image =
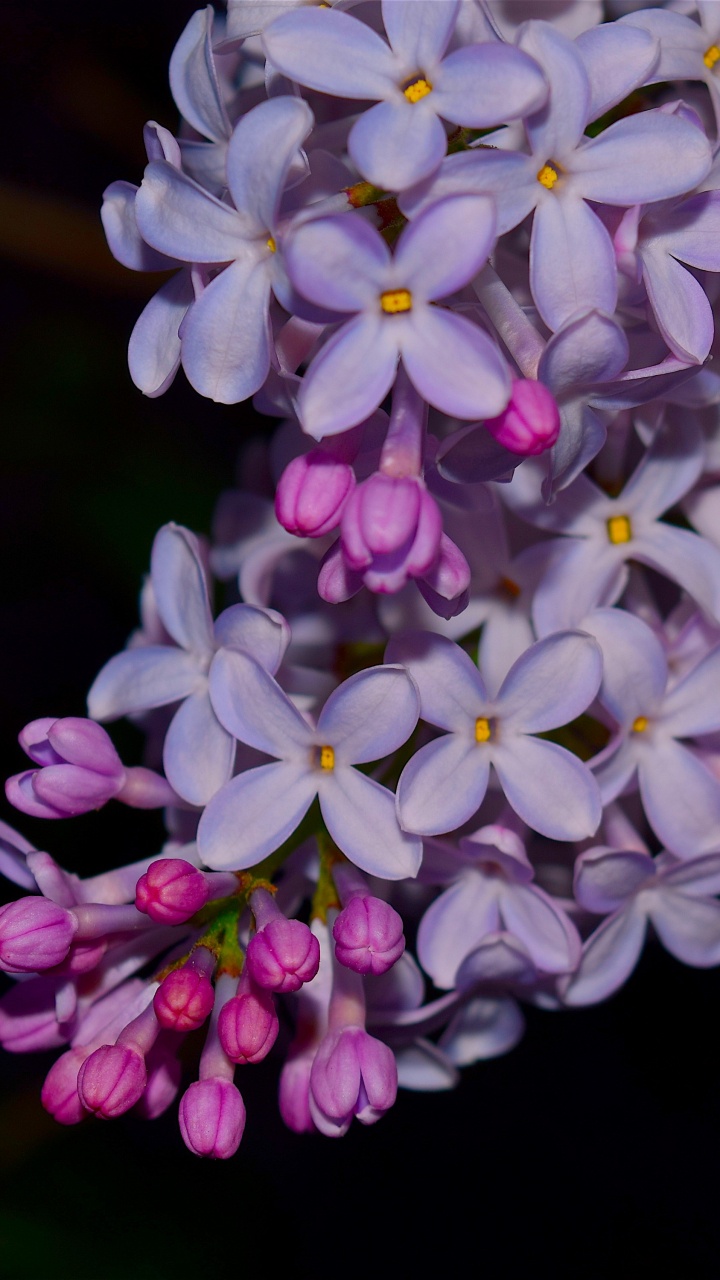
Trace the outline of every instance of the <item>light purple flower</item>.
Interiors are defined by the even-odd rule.
[[[298,407],[303,428],[318,439],[347,429],[366,419],[378,406],[393,385],[399,359],[419,396],[448,414],[471,419],[497,416],[506,406],[510,393],[510,378],[504,360],[485,332],[463,315],[433,304],[461,288],[478,272],[491,251],[495,234],[493,206],[487,199],[456,195],[425,210],[400,236],[393,257],[379,232],[358,213],[316,218],[298,227],[286,242],[286,266],[293,285],[305,298],[329,310],[354,315],[333,334],[310,365],[300,388]]]
[[[376,100],[378,104],[362,114],[349,133],[348,150],[355,165],[368,180],[387,190],[401,191],[431,175],[446,154],[447,136],[441,120],[482,130],[539,109],[547,95],[547,86],[539,66],[526,54],[501,41],[467,45],[444,56],[453,32],[461,0],[383,0],[382,13],[389,44],[362,22],[346,14],[302,7],[282,16],[265,30],[263,42],[269,60],[293,81],[343,98]]]
[[[232,779],[211,801],[201,819],[197,837],[204,862],[212,868],[238,870],[253,866],[291,835],[317,795],[330,836],[358,867],[387,879],[415,876],[421,857],[421,841],[399,831],[392,792],[351,766],[390,755],[407,739],[417,722],[418,702],[413,680],[398,666],[371,668],[352,676],[330,695],[313,730],[276,683],[248,654],[226,651],[218,655],[211,674],[212,701],[219,719],[233,736],[277,758],[275,763],[248,770]]]
[[[478,668],[461,648],[444,637],[420,632],[393,637],[386,652],[388,659],[403,663],[419,687],[422,718],[447,732],[420,749],[405,767],[398,785],[398,811],[403,829],[427,835],[455,830],[474,815],[485,797],[492,764],[510,806],[530,826],[553,839],[581,839],[595,832],[602,813],[597,785],[579,759],[555,743],[532,736],[564,724],[578,716],[592,700],[600,684],[602,668],[600,650],[590,636],[579,632],[561,632],[531,646],[513,665],[495,697],[489,697]]]

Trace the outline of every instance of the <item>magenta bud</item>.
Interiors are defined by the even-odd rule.
[[[356,973],[380,975],[388,971],[402,954],[405,948],[402,918],[389,904],[375,897],[358,895],[352,898],[336,919],[333,928],[333,935],[336,946],[336,956],[339,962]]]
[[[171,925],[183,924],[205,905],[210,894],[203,873],[182,858],[158,859],[150,865],[147,871],[137,882],[135,906],[156,922]]]
[[[0,907],[0,968],[15,972],[32,972],[50,969],[62,963],[68,954],[77,928],[77,921],[72,913],[46,898],[38,897],[27,897]]]
[[[217,1077],[194,1082],[181,1099],[179,1111],[179,1121],[182,1138],[189,1150],[198,1155],[218,1159],[226,1159],[233,1155],[239,1146],[245,1126],[246,1112],[240,1092],[231,1081]]]
[[[65,1052],[53,1065],[47,1075],[41,1092],[41,1101],[43,1106],[60,1124],[71,1125],[79,1123],[87,1113],[80,1099],[78,1091],[78,1073],[91,1051],[86,1047],[78,1047]]]
[[[497,417],[485,421],[485,427],[498,442],[513,453],[528,456],[535,456],[550,448],[557,440],[560,429],[560,416],[558,406],[552,394],[544,384],[530,379],[517,379],[513,383],[510,399],[506,409]]]
[[[219,1036],[223,1050],[233,1062],[240,1064],[257,1063],[267,1056],[277,1037],[279,1025],[272,996],[264,990],[245,992],[228,1001],[221,1010],[218,1026]]]
[[[297,920],[289,920],[282,917],[273,920],[253,936],[247,948],[247,964],[249,975],[257,985],[266,989],[284,993],[297,991],[303,984],[316,976],[319,967],[320,951],[318,940],[307,925]]]
[[[168,974],[161,983],[153,999],[153,1006],[158,1021],[163,1028],[180,1032],[185,1032],[199,1028],[211,1012],[214,1004],[214,988],[207,975],[189,966],[185,966]]]
[[[328,1033],[315,1055],[310,1076],[310,1109],[315,1124],[326,1136],[339,1136],[347,1130],[355,1114],[362,1124],[374,1124],[393,1104],[397,1094],[398,1078],[394,1055],[389,1047],[358,1026],[348,1026]]]
[[[315,1126],[310,1109],[310,1080],[313,1058],[313,1053],[302,1052],[288,1058],[284,1064],[280,1075],[279,1090],[279,1109],[285,1125],[295,1133],[314,1132]]]
[[[140,1099],[147,1082],[145,1061],[141,1054],[128,1046],[116,1045],[104,1045],[94,1051],[81,1067],[78,1077],[78,1089],[82,1105],[102,1118],[113,1118],[126,1112]]]
[[[341,529],[342,550],[350,568],[364,573],[365,585],[374,591],[395,592],[403,586],[409,577],[417,577],[429,570],[437,557],[442,533],[442,518],[437,504],[419,477],[395,477],[378,472],[357,488],[348,502],[343,515]]]
[[[25,753],[42,768],[13,776],[6,782],[6,796],[15,807],[32,816],[59,818],[78,815],[101,807],[121,790],[125,780],[125,770],[106,731],[93,720],[72,717],[58,720],[46,718],[29,723],[18,736]]]
[[[354,468],[321,449],[313,449],[309,453],[293,459],[285,469],[277,485],[275,500],[275,513],[280,524],[289,532],[298,536],[319,537],[337,527],[348,499],[355,486]]]

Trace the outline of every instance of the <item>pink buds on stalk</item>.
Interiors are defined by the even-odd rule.
[[[290,920],[283,916],[266,890],[258,889],[251,896],[251,905],[259,929],[248,945],[246,961],[249,975],[256,984],[265,989],[284,993],[296,991],[317,974],[320,960],[320,951],[317,939],[307,925],[297,920]]]
[[[183,859],[172,858],[158,860],[150,865],[146,873],[137,882],[135,903],[137,908],[158,923],[177,925],[185,922],[204,906],[210,896],[206,879],[202,872]]]
[[[31,816],[57,819],[80,815],[100,808],[114,797],[134,807],[155,808],[171,803],[175,796],[165,779],[143,767],[125,768],[105,730],[93,720],[74,717],[59,719],[47,717],[29,723],[20,733],[19,742],[25,752],[40,768],[23,772],[8,779],[5,787],[7,798],[14,807]]]
[[[247,988],[225,1004],[220,1014],[218,1026],[221,1045],[232,1062],[239,1064],[258,1063],[267,1056],[276,1040],[280,1028],[272,996],[264,990],[254,989],[248,980]]]
[[[27,897],[0,907],[0,968],[14,972],[34,972],[50,969],[62,963],[67,956],[78,927],[78,921],[70,911],[43,897]]]
[[[319,537],[337,527],[347,502],[355,486],[355,476],[352,466],[322,449],[313,449],[308,453],[292,460],[285,469],[277,485],[275,501],[275,513],[280,524],[289,532],[298,536]]]
[[[333,926],[336,957],[343,965],[357,973],[379,975],[387,972],[402,954],[405,948],[402,918],[388,903],[370,895],[357,894],[353,896],[338,916]]]
[[[199,1028],[212,1011],[215,997],[214,989],[210,980],[215,966],[215,959],[207,948],[198,948],[191,956],[188,962],[180,968],[172,971],[163,979],[153,999],[153,1008],[159,1024],[166,1029],[181,1032],[185,1032]]]
[[[78,1075],[78,1090],[83,1106],[103,1118],[113,1118],[126,1112],[140,1099],[147,1082],[147,1072],[143,1055],[134,1048],[127,1045],[102,1045],[94,1051],[83,1064]]]
[[[329,1032],[315,1055],[310,1076],[310,1110],[316,1126],[327,1136],[343,1136],[355,1115],[362,1124],[374,1124],[394,1103],[397,1094],[398,1078],[394,1054],[388,1046],[370,1035],[361,1026],[347,1026]]]
[[[68,1125],[79,1123],[87,1113],[78,1095],[78,1073],[90,1053],[89,1047],[77,1047],[66,1052],[54,1063],[47,1075],[41,1091],[41,1101],[44,1108],[61,1124]]]
[[[182,1138],[189,1150],[196,1155],[219,1159],[228,1159],[238,1148],[245,1128],[246,1112],[240,1092],[230,1080],[218,1077],[199,1080],[190,1085],[180,1102],[179,1121]]]
[[[542,383],[529,379],[516,379],[513,383],[511,395],[508,405],[498,417],[485,420],[485,427],[498,442],[513,453],[528,456],[536,456],[551,447],[557,440],[560,429],[560,417],[557,404],[551,392]]]
[[[430,569],[438,554],[442,532],[442,518],[436,502],[427,491],[423,481],[417,476],[397,477],[378,472],[355,489],[344,510],[341,525],[341,543],[344,557],[351,568],[362,573],[366,586],[377,592],[396,592],[410,578],[419,577]]]

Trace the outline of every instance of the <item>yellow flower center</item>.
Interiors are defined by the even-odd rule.
[[[267,239],[266,244],[271,253],[275,253],[277,248],[275,238],[271,236]]]
[[[398,289],[385,291],[380,295],[380,302],[383,312],[390,314],[396,314],[410,311],[412,308],[412,293],[407,289],[402,288]]]
[[[703,62],[708,69],[712,70],[720,59],[720,48],[716,45],[711,45],[705,52],[703,56]]]
[[[326,745],[322,745],[317,750],[317,759],[321,770],[326,771],[330,771],[334,770],[335,758],[333,746]]]
[[[559,174],[556,168],[547,163],[536,173],[537,181],[547,189],[552,190],[558,180]]]
[[[606,522],[608,538],[611,544],[617,545],[629,542],[632,537],[632,529],[631,522],[628,516],[622,515],[611,516]]]
[[[488,742],[491,737],[491,725],[489,720],[484,717],[477,717],[475,724],[475,740],[478,744]]]
[[[404,95],[409,102],[414,104],[432,92],[432,84],[422,77],[418,77],[403,88]]]
[[[647,717],[641,715],[635,718],[632,725],[632,731],[636,733],[644,732],[647,728],[649,723]]]

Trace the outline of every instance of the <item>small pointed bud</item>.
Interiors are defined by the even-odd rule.
[[[147,1082],[146,1066],[142,1055],[128,1046],[116,1045],[104,1045],[94,1051],[82,1066],[78,1078],[78,1090],[82,1104],[89,1110],[104,1118],[113,1118],[126,1112],[140,1099]]]
[[[551,447],[557,440],[560,429],[560,416],[558,406],[551,392],[540,382],[530,379],[516,379],[513,383],[510,400],[503,413],[493,419],[485,420],[485,427],[498,442],[513,453],[528,456],[536,456]]]
[[[314,449],[307,454],[293,459],[285,469],[277,485],[275,501],[275,513],[280,524],[289,532],[298,536],[319,537],[337,527],[346,504],[355,486],[355,475],[352,467],[321,449]]]
[[[246,1121],[246,1111],[240,1092],[230,1080],[219,1078],[210,1078],[194,1082],[185,1093],[180,1103],[179,1121],[182,1138],[189,1150],[197,1155],[218,1159],[227,1159],[235,1153],[241,1141]]]
[[[58,720],[46,718],[28,723],[19,736],[19,742],[28,756],[42,767],[11,777],[6,784],[6,796],[15,807],[32,816],[59,818],[79,815],[101,807],[119,792],[125,780],[125,770],[108,734],[100,725],[89,719],[70,717]]]
[[[365,584],[373,591],[394,592],[400,589],[410,577],[417,577],[429,570],[438,555],[442,533],[442,518],[435,499],[428,493],[422,480],[417,476],[396,477],[377,472],[357,488],[348,502],[343,515],[341,529],[342,551],[351,569],[363,571]]]
[[[317,939],[307,925],[297,920],[289,920],[281,917],[273,920],[253,936],[248,946],[247,955],[247,965],[250,976],[257,985],[269,990],[286,993],[296,991],[317,974],[320,960],[320,951]]]
[[[184,859],[171,858],[158,860],[151,864],[147,871],[137,882],[135,904],[138,910],[145,913],[153,920],[159,923],[177,925],[185,922],[204,906],[208,899],[209,893],[206,880],[202,872]]]
[[[191,966],[186,965],[166,975],[153,998],[153,1006],[158,1021],[163,1028],[180,1032],[185,1032],[199,1028],[212,1011],[215,993],[208,975],[198,971]]]
[[[77,920],[72,913],[46,898],[38,897],[27,897],[8,904],[0,908],[0,968],[15,972],[32,972],[46,970],[61,964],[68,954],[77,928]]]
[[[328,1033],[315,1055],[310,1078],[310,1108],[316,1125],[326,1136],[341,1136],[348,1128],[354,1115],[364,1124],[374,1124],[395,1102],[398,1080],[394,1055],[389,1047],[358,1026],[348,1026]]]
[[[218,1025],[220,1041],[225,1052],[232,1061],[239,1064],[257,1063],[266,1057],[276,1040],[280,1028],[272,996],[264,990],[251,990],[244,992],[228,1001],[221,1011]]]
[[[352,898],[336,919],[333,928],[337,959],[348,968],[359,974],[380,975],[388,971],[402,954],[405,948],[402,918],[387,902],[370,895],[359,895]]]
[[[71,1125],[79,1123],[87,1114],[78,1094],[78,1073],[91,1051],[86,1047],[79,1047],[67,1051],[54,1063],[47,1075],[41,1092],[41,1101],[43,1106],[60,1124]]]

